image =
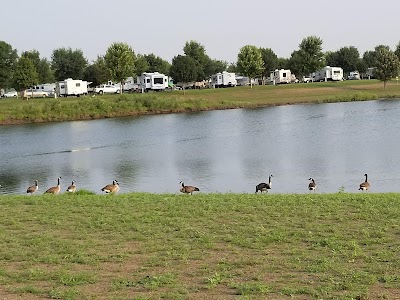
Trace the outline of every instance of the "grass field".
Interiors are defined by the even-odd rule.
[[[183,195],[138,193],[115,195],[93,195],[82,193],[73,195],[0,196],[0,299],[311,299],[400,299],[400,194],[347,193],[294,195],[212,194]]]
[[[389,82],[385,91],[382,84],[376,80],[363,80],[361,81],[353,81],[318,83],[281,85],[277,86],[256,86],[251,89],[247,87],[241,87],[221,89],[187,90],[184,95],[182,91],[140,94],[106,95],[97,95],[93,98],[91,97],[23,100],[19,99],[0,99],[0,124],[13,124],[24,123],[90,119],[147,114],[169,113],[206,110],[279,105],[305,103],[318,103],[368,100],[394,98],[400,98],[400,85],[396,82]]]

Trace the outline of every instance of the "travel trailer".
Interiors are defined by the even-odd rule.
[[[41,91],[46,92],[50,97],[50,95],[54,95],[56,88],[56,84],[54,83],[45,83],[47,84],[42,84],[32,87],[32,90],[37,91]]]
[[[84,81],[80,80],[75,80],[71,78],[69,78],[59,82],[58,81],[56,91],[57,89],[57,94],[60,96],[66,97],[71,96],[76,96],[87,95],[88,93],[88,86],[91,82]]]
[[[279,71],[278,69],[270,73],[270,79],[271,83],[276,84],[287,84],[292,82],[292,75],[290,70],[280,69]]]
[[[314,73],[313,74],[313,80],[314,82],[333,81],[342,81],[343,79],[343,69],[339,67],[333,67],[327,66],[322,69]]]
[[[231,73],[224,71],[219,73],[218,73],[211,76],[211,86],[215,88],[224,87],[235,87],[237,84],[236,76],[235,73]]]
[[[163,74],[156,72],[152,73],[144,73],[139,77],[138,78],[138,82],[142,91],[142,92],[155,91],[163,91],[167,88],[169,84],[168,77]]]

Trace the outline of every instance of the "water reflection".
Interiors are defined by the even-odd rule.
[[[62,177],[62,190],[74,179],[79,187],[100,193],[100,188],[116,179],[120,182],[121,192],[144,191],[159,193],[166,192],[178,192],[180,180],[200,187],[203,192],[253,192],[256,184],[267,181],[270,174],[274,175],[272,193],[307,193],[308,178],[313,177],[318,182],[319,192],[336,192],[343,186],[346,191],[356,191],[364,173],[370,174],[371,192],[399,191],[400,178],[397,174],[400,164],[400,159],[398,155],[400,124],[398,118],[399,100],[345,103],[283,106],[254,109],[242,109],[168,115],[130,117],[100,120],[9,126],[0,127],[1,154],[0,169],[0,193],[22,194],[38,178],[41,193],[54,184],[58,176]]]

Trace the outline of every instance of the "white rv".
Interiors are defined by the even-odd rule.
[[[318,71],[313,74],[313,80],[314,82],[333,81],[342,81],[343,79],[343,69],[339,67],[333,67],[327,66],[322,69]]]
[[[270,81],[274,84],[287,84],[292,82],[292,77],[291,70],[280,69],[279,71],[278,69],[270,73]]]
[[[218,73],[211,76],[211,84],[214,88],[223,87],[235,87],[237,84],[236,76],[235,73],[231,73],[224,71],[219,73]]]
[[[45,83],[47,84],[42,84],[32,87],[32,90],[38,91],[42,91],[47,93],[49,96],[54,95],[56,88],[56,84],[54,83]]]
[[[58,82],[57,85],[58,95],[66,97],[71,96],[76,96],[87,95],[88,93],[88,84],[91,84],[86,81],[79,80],[75,80],[71,78],[66,79],[66,80]]]
[[[139,78],[138,76],[138,81],[140,85],[140,87],[143,92],[152,91],[163,91],[167,88],[169,83],[168,81],[168,77],[163,74],[156,72],[152,73],[143,73]]]

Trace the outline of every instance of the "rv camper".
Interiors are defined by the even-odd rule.
[[[274,84],[284,84],[291,83],[292,81],[292,75],[290,70],[280,69],[279,71],[278,69],[270,73],[270,81]]]
[[[314,82],[333,81],[342,81],[343,79],[343,69],[339,67],[333,67],[327,66],[322,69],[318,71],[313,74],[313,80]]]
[[[88,93],[88,84],[91,84],[86,81],[79,80],[75,80],[71,78],[58,82],[57,85],[58,95],[66,97],[71,96],[76,96],[87,95]]]
[[[167,88],[169,83],[168,81],[168,77],[163,74],[156,72],[152,73],[143,73],[139,78],[138,76],[138,81],[140,85],[140,87],[143,92],[154,91],[163,91]]]
[[[41,91],[46,92],[49,96],[54,95],[56,88],[56,84],[54,83],[46,83],[48,84],[43,84],[37,85],[33,87],[32,86],[32,90]]]
[[[212,87],[216,88],[223,87],[235,87],[237,84],[236,76],[235,73],[231,73],[224,71],[219,73],[218,73],[211,76],[211,83]]]

